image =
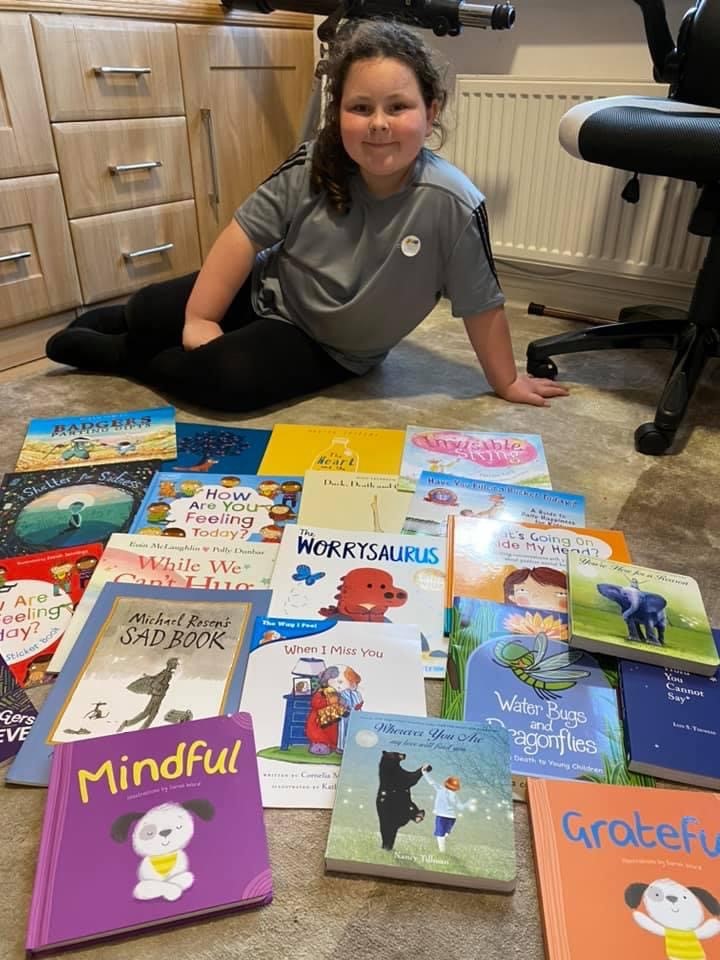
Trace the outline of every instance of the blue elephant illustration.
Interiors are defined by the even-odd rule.
[[[667,621],[665,610],[668,600],[656,593],[649,593],[640,589],[637,581],[633,579],[628,587],[624,587],[603,583],[596,585],[598,592],[603,596],[619,605],[621,613],[627,627],[629,640],[665,645],[665,632]]]

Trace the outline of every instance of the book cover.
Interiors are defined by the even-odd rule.
[[[357,713],[351,717],[329,832],[325,858],[327,869],[409,880],[508,892],[515,887],[516,867],[507,732],[484,725],[380,713]]]
[[[440,538],[345,531],[296,525],[288,530],[280,546],[270,585],[273,594],[269,613],[272,617],[353,621],[366,624],[389,623],[412,624],[420,628],[422,638],[423,660],[426,676],[440,678],[444,675],[447,646],[443,636],[443,613],[445,545]]]
[[[280,541],[285,525],[296,522],[303,488],[303,478],[299,476],[168,472],[163,469],[154,476],[132,521],[129,532],[141,535],[175,537],[198,537],[235,544],[245,541],[275,543]]]
[[[173,406],[99,414],[79,414],[57,418],[38,418],[30,420],[21,451],[15,468],[17,472],[36,471],[140,460],[169,459],[176,457],[175,412]]]
[[[570,643],[579,648],[646,663],[670,666],[711,677],[720,668],[720,660],[697,581],[686,575],[574,554],[569,559]]]
[[[308,471],[305,475],[302,501],[298,523],[308,526],[318,526],[335,529],[349,529],[387,533],[401,533],[410,500],[411,494],[397,490],[398,475],[388,474],[351,473],[340,471]]]
[[[708,792],[625,787],[557,781],[537,780],[528,783],[529,805],[547,955],[549,960],[606,960],[610,957],[644,960],[701,960],[717,957],[720,949],[720,875],[718,871],[720,796]]]
[[[497,482],[545,488],[552,488],[541,436],[534,435],[499,433],[408,425],[405,432],[400,473],[400,489],[414,490],[420,475],[424,471],[440,474],[449,474]]]
[[[451,514],[465,517],[557,526],[585,527],[585,499],[581,495],[519,485],[496,483],[480,479],[423,471],[420,475],[401,531],[410,534],[420,533],[445,537],[447,529],[447,519]]]
[[[237,713],[167,727],[60,745],[54,757],[29,918],[26,947],[31,953],[134,931],[151,929],[173,922],[271,902],[272,880],[255,763],[252,722],[247,714]]]
[[[263,802],[265,807],[327,808],[333,805],[340,760],[346,745],[349,716],[357,711],[394,711],[425,717],[426,707],[419,630],[414,626],[385,623],[368,628],[364,623],[270,618],[258,618],[255,625],[240,707],[253,715]]]
[[[47,698],[26,741],[8,772],[7,782],[41,786],[47,785],[51,756],[56,745],[137,729],[154,728],[233,711],[238,708],[254,618],[267,612],[269,591],[198,591],[133,584],[106,583],[101,592]]]
[[[50,660],[73,620],[73,612],[86,589],[103,552],[101,543],[0,559],[0,654],[22,687],[35,686],[53,679],[48,672]]]
[[[269,430],[202,423],[176,422],[177,457],[163,464],[163,472],[194,472],[198,473],[249,474],[256,473],[271,433]]]
[[[325,426],[302,424],[277,424],[273,427],[272,434],[259,468],[260,473],[302,474],[311,470],[399,474],[405,432],[399,430],[363,427],[350,427],[345,425]]]
[[[82,546],[92,543],[105,543],[112,533],[127,531],[133,516],[139,507],[151,479],[160,466],[159,460],[131,463],[102,465],[6,474],[0,486],[0,557],[8,557],[66,547]]]
[[[278,549],[277,544],[243,542],[232,545],[219,541],[196,538],[153,537],[129,534],[112,534],[107,545],[47,667],[49,673],[59,673],[104,584],[109,582],[146,584],[150,586],[181,587],[190,589],[243,591],[268,588]]]
[[[653,666],[621,659],[619,672],[629,769],[662,778],[720,791],[720,671],[709,677],[698,676],[677,668]],[[720,646],[720,631],[713,630],[716,646]]]
[[[37,711],[27,695],[17,682],[12,672],[0,658],[0,763],[14,757],[27,737],[37,715]]]
[[[615,664],[567,647],[567,615],[559,613],[459,598],[454,607],[454,628],[450,637],[447,673],[443,690],[442,713],[445,718],[487,723],[508,730],[511,738],[511,767],[515,797],[524,800],[527,778],[572,779],[619,784],[652,784],[651,780],[628,773],[617,696],[618,679]]]

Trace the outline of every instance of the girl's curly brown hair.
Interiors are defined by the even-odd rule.
[[[439,134],[439,147],[445,140],[445,131],[440,118],[447,99],[447,91],[440,73],[432,59],[432,52],[422,39],[402,24],[387,19],[348,21],[336,34],[327,66],[326,100],[323,125],[317,137],[312,159],[311,184],[315,192],[325,191],[331,207],[341,213],[347,213],[351,206],[350,177],[358,168],[345,151],[340,134],[340,106],[347,74],[352,64],[357,61],[379,58],[392,58],[408,66],[416,75],[425,105],[429,107],[436,100],[439,112],[433,123],[433,131]]]

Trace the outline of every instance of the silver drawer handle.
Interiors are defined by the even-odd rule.
[[[127,262],[137,258],[153,254],[165,252],[173,249],[174,245],[172,242],[167,242],[153,247],[137,250],[135,251],[123,252],[122,256]]]
[[[151,67],[134,67],[112,66],[96,66],[92,69],[96,75],[101,76],[112,74],[122,74],[139,76],[151,73]]]
[[[212,182],[212,189],[208,194],[210,202],[217,208],[220,202],[219,187],[219,183],[212,117],[212,113],[210,109],[206,108],[201,108],[201,117],[206,129],[208,140],[209,153]]]
[[[18,261],[22,259],[30,258],[32,254],[30,251],[21,251],[19,252],[0,256],[0,263],[5,262],[9,262]]]
[[[116,175],[121,173],[140,170],[148,170],[158,168],[162,166],[162,161],[157,160],[151,161],[134,163],[109,165],[109,170],[112,175]]]

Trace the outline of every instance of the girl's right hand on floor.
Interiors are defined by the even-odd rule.
[[[190,351],[202,346],[211,341],[221,336],[222,332],[220,325],[212,321],[201,319],[197,319],[190,321],[186,321],[183,329],[182,342],[183,346],[186,351]]]

